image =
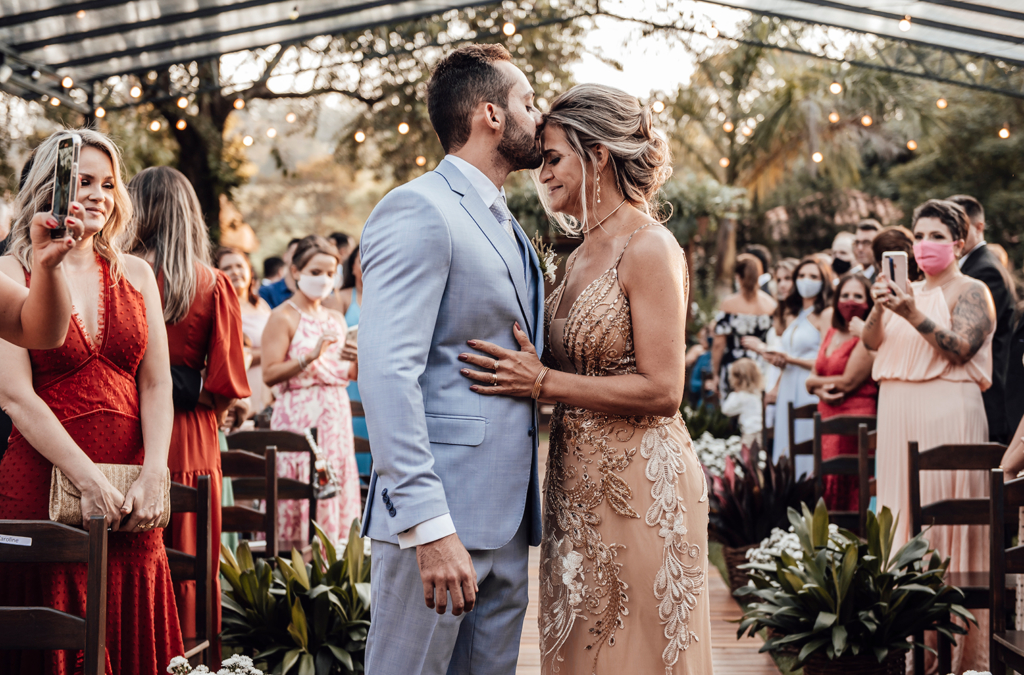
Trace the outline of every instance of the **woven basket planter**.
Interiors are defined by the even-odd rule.
[[[749,581],[746,570],[738,569],[739,565],[747,564],[748,562],[745,555],[748,550],[757,546],[759,544],[753,544],[738,548],[734,548],[727,546],[723,546],[723,556],[726,564],[729,577],[727,581],[732,591],[746,585]]]
[[[820,652],[812,655],[805,661],[803,675],[905,675],[906,669],[906,651],[892,651],[886,659],[880,664],[873,655],[844,656],[836,660],[829,660],[825,654]]]

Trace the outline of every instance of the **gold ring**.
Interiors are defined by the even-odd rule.
[[[497,359],[494,360],[493,368],[496,372],[499,368],[500,361]]]
[[[497,373],[492,373],[492,380],[491,385],[493,386],[497,386],[498,382],[498,380]]]

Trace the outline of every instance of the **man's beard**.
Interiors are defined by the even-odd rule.
[[[528,170],[539,168],[543,162],[543,157],[540,145],[535,134],[531,134],[525,127],[518,125],[509,113],[506,128],[497,148],[497,152],[509,165],[511,171]]]

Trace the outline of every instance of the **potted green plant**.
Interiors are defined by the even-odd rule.
[[[225,546],[221,546],[221,572],[226,580],[222,594],[223,618],[222,640],[225,646],[240,648],[257,662],[266,664],[263,670],[279,675],[331,675],[363,672],[363,662],[370,615],[370,566],[359,531],[359,520],[351,525],[348,542],[339,559],[337,549],[317,525],[311,563],[304,563],[299,552],[293,549],[290,562],[278,556],[275,564],[253,557],[247,543],[240,544],[235,557]]]
[[[775,463],[759,461],[760,446],[756,443],[750,448],[743,448],[738,466],[731,456],[726,456],[724,475],[719,478],[704,469],[709,486],[709,518],[710,536],[723,544],[723,554],[729,573],[728,583],[734,591],[747,583],[747,572],[738,566],[746,564],[745,553],[770,535],[774,528],[787,526],[787,509],[798,508],[804,503],[813,503],[816,495],[816,487],[813,479],[796,479],[793,465],[785,455]]]
[[[800,542],[799,558],[784,549],[773,555],[774,563],[745,565],[753,584],[740,589],[736,595],[748,599],[737,636],[768,629],[768,638],[760,651],[795,650],[797,665],[803,665],[805,675],[904,675],[906,652],[914,646],[908,639],[926,630],[936,630],[955,642],[955,636],[967,631],[952,621],[952,615],[974,623],[974,616],[960,605],[964,593],[942,581],[949,563],[931,549],[922,532],[894,553],[892,549],[895,533],[893,516],[886,506],[878,515],[868,512],[865,542],[848,530],[830,529],[824,500],[819,500],[813,515],[805,504],[800,513],[790,508],[789,519]]]

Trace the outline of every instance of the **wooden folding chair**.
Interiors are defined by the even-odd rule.
[[[0,607],[0,650],[84,650],[84,675],[103,675],[105,667],[105,637],[107,594],[107,530],[103,516],[90,517],[88,531],[49,521],[0,520],[0,562],[31,563],[88,563],[86,614],[84,618],[46,607]]]
[[[876,497],[876,486],[875,473],[877,442],[877,431],[869,429],[869,424],[860,424],[858,428],[858,456],[859,478],[859,493],[862,497],[858,503],[858,515],[859,531],[863,537],[866,530],[866,516],[869,509],[871,497]]]
[[[253,550],[253,554],[274,558],[278,554],[277,521],[278,481],[276,471],[276,447],[267,447],[261,455],[241,450],[231,450],[221,453],[221,463],[224,477],[231,478],[236,500],[256,499],[264,501],[266,511],[262,512],[248,506],[237,505],[222,508],[222,532],[262,533],[265,538],[265,547],[261,550]],[[239,496],[239,483],[241,483],[243,496]]]
[[[865,425],[874,430],[876,422],[876,416],[839,415],[824,420],[818,411],[813,414],[814,424],[814,435],[812,442],[814,461],[814,474],[820,495],[824,493],[824,475],[860,476],[862,471],[860,455],[845,455],[824,460],[822,453],[822,436],[827,435],[858,437],[860,425]],[[857,511],[829,511],[829,521],[847,529],[856,530],[861,534],[861,513],[867,509],[859,503],[871,499],[864,493],[860,493]]]
[[[919,534],[924,526],[943,525],[990,525],[990,499],[985,497],[942,500],[922,505],[921,500],[920,471],[989,470],[999,466],[1006,447],[998,443],[956,444],[942,445],[920,452],[918,443],[912,440],[908,446],[910,517],[911,537]],[[965,596],[962,606],[971,609],[987,609],[991,603],[990,574],[982,572],[947,573],[946,582],[961,589]],[[939,638],[939,671],[945,673],[951,671],[951,645],[940,633]],[[915,646],[914,652],[915,674],[924,675],[924,649]],[[940,556],[949,553],[940,551]]]
[[[217,599],[214,594],[214,575],[220,572],[213,569],[212,556],[211,479],[205,475],[199,477],[195,489],[175,482],[171,486],[171,513],[196,513],[196,554],[192,555],[170,548],[166,549],[172,580],[177,581],[194,581],[196,586],[195,601],[195,635],[183,635],[185,651],[183,656],[195,665],[199,663],[210,665],[211,660],[219,662],[219,653],[213,648],[214,642],[213,630]]]
[[[1007,667],[1019,673],[1024,673],[1024,631],[1019,631],[1007,626],[1007,575],[1024,574],[1024,542],[1019,542],[1017,546],[1006,547],[1004,529],[1006,524],[1018,525],[1020,509],[1024,506],[1024,478],[1017,478],[1005,483],[1002,470],[997,468],[990,471],[990,586],[991,590],[990,613],[990,653],[989,668],[994,673],[1004,673]],[[1004,668],[998,668],[997,664],[1004,664]],[[1017,533],[1017,526],[1012,530]]]
[[[768,454],[770,459],[773,450],[774,432],[774,426],[768,426],[768,421],[766,397],[763,392],[761,397],[762,409],[762,423],[761,446]]]

